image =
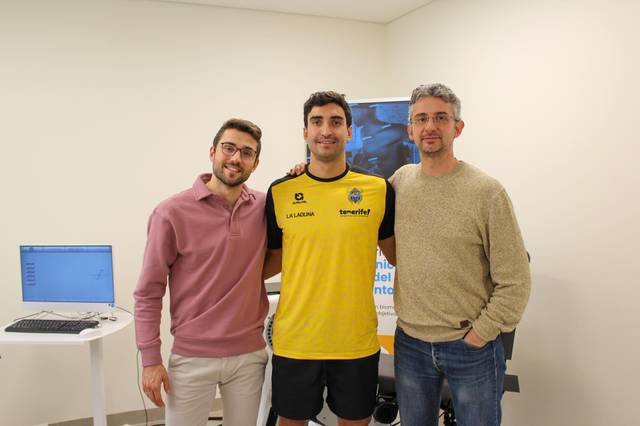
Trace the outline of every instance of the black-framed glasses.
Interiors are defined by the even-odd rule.
[[[231,157],[238,151],[240,151],[240,155],[243,160],[249,161],[255,159],[257,155],[257,151],[251,148],[246,147],[242,148],[238,148],[235,144],[228,142],[224,142],[220,144],[221,146],[222,153],[227,156]]]
[[[451,121],[456,119],[450,115],[446,113],[442,112],[443,113],[437,113],[430,117],[428,114],[417,114],[411,119],[411,123],[418,126],[426,126],[430,119],[435,126],[441,126],[449,123]]]

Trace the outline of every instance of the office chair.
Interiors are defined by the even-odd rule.
[[[395,390],[395,381],[393,361],[393,356],[388,354],[381,354],[379,368],[378,404],[375,409],[373,416],[375,421],[382,424],[390,424],[394,422],[397,416],[398,412],[397,398]],[[446,377],[443,382],[440,407],[442,414],[445,426],[456,426],[456,421],[452,398]],[[502,338],[506,361],[512,358],[515,330],[508,333],[504,333],[500,334],[500,338]],[[509,374],[505,374],[504,381],[504,392],[520,393],[518,376]]]

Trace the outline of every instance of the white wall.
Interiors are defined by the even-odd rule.
[[[456,143],[457,156],[499,178],[511,194],[532,260],[533,286],[531,300],[516,336],[515,355],[508,369],[520,375],[522,394],[504,396],[506,426],[637,424],[640,346],[638,241],[640,208],[638,166],[640,147],[637,133],[640,63],[638,53],[640,5],[632,1],[577,1],[444,0],[433,3],[387,26],[387,45],[391,95],[408,95],[417,84],[438,81],[448,84],[461,97],[466,128]]]
[[[224,120],[236,115],[256,121],[264,130],[262,162],[249,184],[262,190],[304,156],[302,104],[310,92],[332,88],[356,98],[371,97],[386,80],[384,64],[384,26],[346,21],[146,1],[86,0],[0,1],[0,138],[2,149],[0,164],[2,242],[0,246],[0,324],[22,315],[18,249],[20,243],[113,243],[117,303],[132,309],[132,294],[137,279],[146,237],[146,221],[155,203],[192,184],[197,174],[209,170],[208,149],[213,135]],[[0,346],[0,425],[22,426],[91,416],[88,347]],[[142,409],[136,384],[134,337],[132,327],[104,341],[108,413]],[[165,354],[169,351],[167,323],[163,332]]]

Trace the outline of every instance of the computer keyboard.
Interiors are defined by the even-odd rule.
[[[99,323],[98,321],[88,320],[69,320],[47,319],[23,319],[5,328],[5,331],[10,332],[39,333],[56,333],[77,334],[85,328],[95,328]]]

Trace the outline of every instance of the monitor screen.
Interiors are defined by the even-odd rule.
[[[409,138],[407,133],[408,113],[408,99],[399,100],[395,99],[385,100],[375,100],[349,101],[353,118],[353,138],[346,146],[347,160],[352,164],[368,171],[388,178],[401,166],[411,163],[416,163],[420,161],[419,153],[415,145]]]
[[[29,246],[25,245],[20,247],[20,252],[23,300],[25,304],[32,303],[37,305],[42,309],[48,309],[55,310],[61,307],[75,308],[79,311],[114,304],[113,270],[112,263],[112,246]]]

